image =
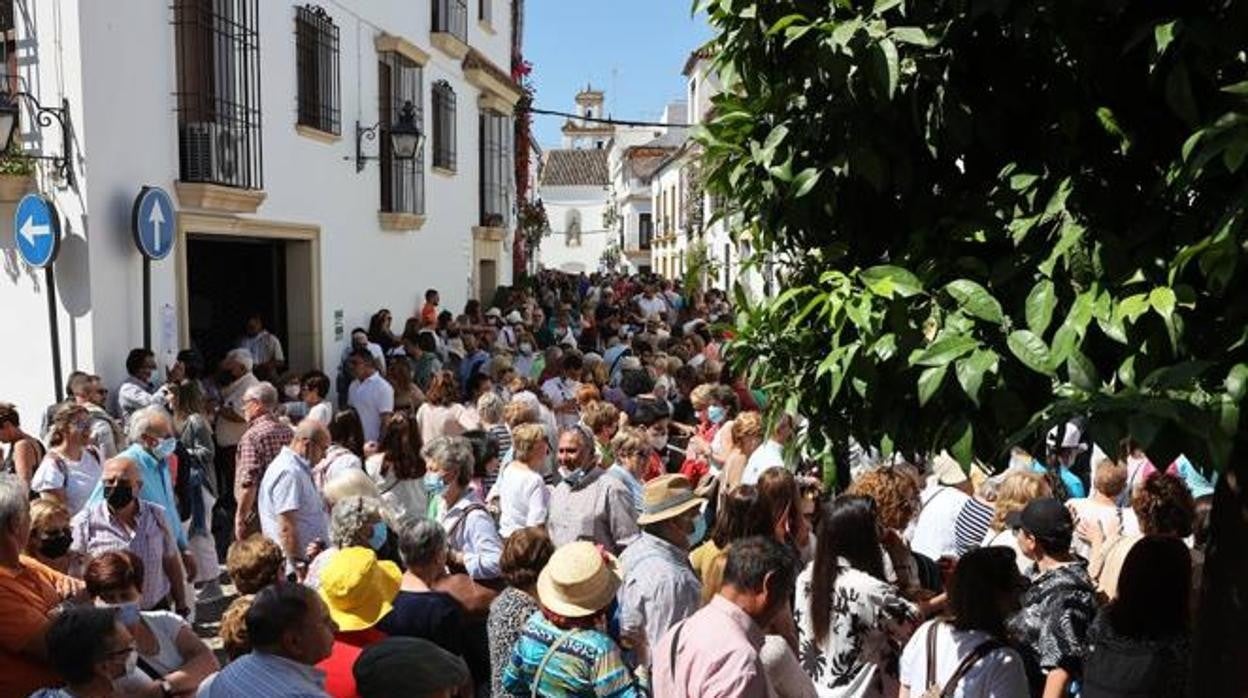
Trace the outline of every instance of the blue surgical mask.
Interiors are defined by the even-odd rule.
[[[587,470],[579,469],[567,474],[563,479],[564,482],[568,483],[570,487],[575,488],[584,480],[587,474]]]
[[[113,608],[117,615],[117,620],[127,627],[132,627],[138,624],[140,620],[140,610],[138,601],[134,601],[117,604],[105,604],[105,608]]]
[[[178,442],[175,437],[170,436],[159,440],[155,445],[152,450],[153,455],[157,458],[161,460],[165,459],[172,455],[176,449]]]
[[[369,542],[369,546],[375,551],[379,550],[385,543],[387,539],[387,528],[385,522],[378,521],[373,527]]]
[[[708,527],[705,515],[699,514],[694,521],[694,529],[689,538],[689,546],[691,549],[699,545],[707,535]]]
[[[424,489],[429,496],[440,496],[446,489],[446,484],[439,473],[426,473],[423,479]]]
[[[722,424],[725,420],[727,415],[724,407],[720,405],[710,405],[707,409],[707,419],[713,424]]]

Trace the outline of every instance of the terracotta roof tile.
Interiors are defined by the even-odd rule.
[[[540,186],[605,186],[609,183],[607,149],[564,149],[548,151],[541,175]]]

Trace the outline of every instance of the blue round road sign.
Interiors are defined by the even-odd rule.
[[[172,198],[161,188],[144,186],[135,201],[132,213],[132,232],[139,251],[146,257],[153,260],[162,260],[173,250],[175,214]]]
[[[20,201],[14,213],[14,233],[19,254],[30,265],[36,267],[44,267],[53,262],[59,250],[60,234],[60,221],[54,205],[44,196],[34,193],[25,195]]]

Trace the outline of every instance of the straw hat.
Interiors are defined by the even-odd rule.
[[[400,588],[401,572],[393,562],[378,560],[373,550],[362,547],[349,547],[337,551],[321,573],[319,593],[329,609],[331,616],[341,631],[353,631],[365,629],[374,625],[392,609],[392,602]]]
[[[593,544],[587,541],[578,541],[562,546],[556,550],[539,576],[537,586],[538,597],[542,605],[553,613],[570,618],[589,616],[606,607],[612,600],[621,582],[615,558],[601,551]]]
[[[505,319],[507,323],[512,325],[519,324],[523,324],[523,318],[520,312],[516,310],[513,310],[507,315]]]
[[[688,479],[681,474],[668,474],[652,479],[646,483],[643,490],[643,508],[637,525],[646,525],[672,518],[692,509],[702,506],[707,500],[696,495]]]

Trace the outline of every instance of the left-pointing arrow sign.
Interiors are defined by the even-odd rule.
[[[36,238],[51,234],[51,228],[47,225],[35,225],[33,215],[24,221],[19,230],[19,234],[24,238],[28,245],[36,245]]]

